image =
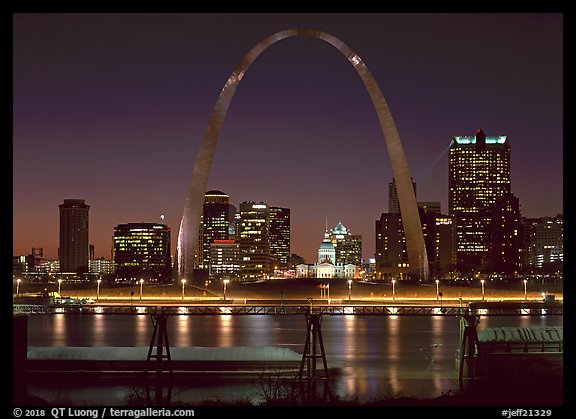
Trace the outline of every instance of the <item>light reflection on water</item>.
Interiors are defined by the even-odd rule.
[[[333,376],[331,388],[339,397],[363,401],[392,396],[434,397],[458,388],[458,375],[455,362],[455,352],[459,344],[458,318],[434,316],[384,316],[380,317],[343,315],[345,316],[322,316],[322,331],[328,366],[339,368]],[[230,315],[202,316],[173,315],[168,318],[169,343],[173,347],[284,347],[302,353],[306,336],[306,322],[304,316],[234,316]],[[153,331],[151,318],[144,315],[80,315],[30,315],[28,327],[29,346],[133,346],[148,347]],[[122,405],[133,389],[115,382],[106,384],[90,379],[72,383],[34,383],[31,388],[34,394],[49,400],[55,400],[65,394],[71,403],[90,404],[87,400],[92,393],[93,405]],[[215,398],[223,400],[244,400],[255,397],[261,386],[254,380],[227,379],[213,380],[198,376],[173,391],[179,402],[192,402]],[[511,326],[562,326],[562,316],[521,317],[483,317],[478,326],[479,331],[488,327]]]

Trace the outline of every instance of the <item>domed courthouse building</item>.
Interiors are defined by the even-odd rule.
[[[361,235],[353,235],[340,223],[330,231],[326,230],[323,241],[321,243],[318,250],[318,262],[314,264],[300,264],[296,266],[296,276],[300,278],[342,278],[351,279],[358,278],[362,260],[362,244]]]

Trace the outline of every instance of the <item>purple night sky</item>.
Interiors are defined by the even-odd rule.
[[[45,257],[56,259],[59,242],[59,206],[65,198],[84,199],[90,207],[90,243],[95,244],[95,256],[110,258],[114,225],[131,222],[164,222],[172,228],[173,250],[195,159],[211,110],[227,78],[245,54],[267,35],[293,27],[311,27],[331,33],[355,50],[375,76],[392,112],[417,189],[417,201],[442,201],[442,212],[448,213],[448,146],[453,135],[473,135],[480,127],[488,135],[509,135],[512,162],[512,192],[519,198],[523,217],[552,216],[563,212],[563,17],[561,13],[443,14],[370,14],[14,14],[13,21],[13,255],[25,255],[34,247],[43,247]],[[354,233],[363,235],[363,257],[373,256],[375,219],[388,210],[387,187],[392,178],[388,155],[371,101],[354,69],[336,49],[319,39],[291,37],[271,47],[257,59],[240,84],[223,127],[208,186],[226,192],[234,205],[249,199],[292,209],[292,251],[313,262],[327,222],[330,228],[340,221]]]

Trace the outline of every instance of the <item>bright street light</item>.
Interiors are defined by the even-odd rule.
[[[396,280],[394,279],[393,278],[392,283],[393,297],[393,301],[395,301],[395,286]]]
[[[485,281],[484,279],[481,280],[482,294],[482,300],[486,299],[485,298],[485,291],[484,287]]]
[[[229,281],[228,279],[224,279],[223,282],[223,298],[225,302],[226,300],[226,291],[227,285]]]
[[[62,279],[58,279],[58,293],[60,296],[61,292],[61,287]]]
[[[100,290],[100,284],[102,280],[100,279],[98,279],[97,282],[97,301],[99,300]]]
[[[523,280],[524,284],[524,287],[525,301],[527,300],[527,280],[525,279]]]
[[[435,280],[436,286],[436,298],[438,302],[439,299],[439,280],[437,279]]]
[[[17,286],[16,293],[18,297],[19,295],[19,290],[21,279],[17,279]]]
[[[185,287],[186,279],[182,279],[181,281],[182,285],[182,300],[184,300],[185,292]]]
[[[140,303],[142,300],[143,287],[144,279],[140,279]]]
[[[351,292],[352,280],[350,279],[346,282],[348,282],[349,300],[350,303],[351,301]]]

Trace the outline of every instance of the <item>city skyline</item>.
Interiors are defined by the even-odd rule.
[[[265,36],[290,27],[314,27],[336,35],[360,54],[378,82],[394,117],[418,193],[417,201],[441,201],[443,214],[448,212],[448,147],[453,136],[474,134],[480,128],[488,135],[507,135],[511,145],[512,191],[519,198],[523,217],[553,216],[562,211],[562,14],[124,14],[15,14],[14,23],[13,254],[28,254],[32,247],[43,247],[46,258],[58,257],[58,204],[65,199],[84,199],[90,207],[90,243],[96,246],[95,257],[110,257],[114,225],[136,222],[163,222],[172,229],[173,250],[194,162],[211,109],[227,77],[245,53]],[[219,143],[208,187],[226,192],[234,204],[249,200],[291,208],[291,251],[312,262],[328,221],[330,229],[339,222],[363,238],[364,258],[374,255],[374,223],[388,207],[387,188],[392,176],[386,148],[370,100],[346,60],[331,47],[313,39],[287,39],[265,52],[251,67],[233,101]]]

